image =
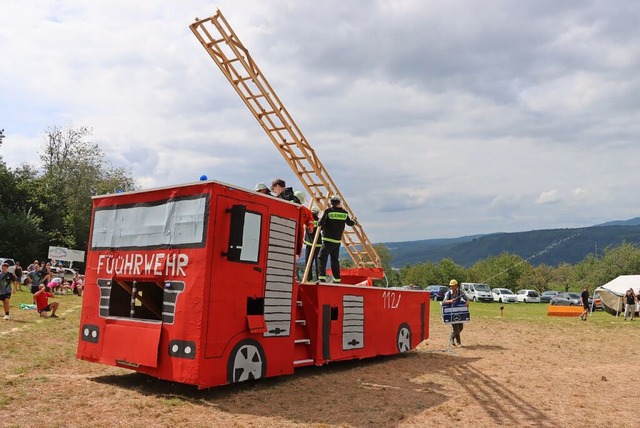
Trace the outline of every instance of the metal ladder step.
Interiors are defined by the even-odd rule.
[[[293,362],[294,366],[303,365],[309,365],[313,363],[314,361],[311,359],[305,359],[303,360],[296,360]]]
[[[297,339],[293,342],[296,344],[303,344],[310,345],[310,339]]]

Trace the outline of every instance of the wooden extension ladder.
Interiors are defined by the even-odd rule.
[[[337,194],[342,200],[342,205],[353,219],[354,215],[346,201],[296,124],[246,49],[219,10],[214,15],[206,19],[198,20],[189,26],[192,31],[253,114],[285,159],[318,207],[323,208],[329,206],[329,198]],[[381,262],[378,254],[366,235],[360,224],[351,227],[347,227],[343,235],[343,244],[357,268],[381,268]]]

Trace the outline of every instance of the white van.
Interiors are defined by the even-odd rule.
[[[478,301],[489,302],[493,302],[493,296],[490,288],[487,284],[479,283],[462,283],[461,288],[468,300],[476,302]]]

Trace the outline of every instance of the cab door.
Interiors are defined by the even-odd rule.
[[[220,195],[216,199],[213,223],[214,234],[210,276],[208,283],[208,296],[207,323],[205,357],[220,357],[232,337],[248,332],[250,322],[254,323],[253,329],[260,330],[260,315],[264,310],[264,293],[266,253],[266,240],[268,228],[268,207],[257,203]]]

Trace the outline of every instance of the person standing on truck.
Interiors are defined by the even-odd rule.
[[[15,279],[15,275],[8,271],[9,265],[5,262],[1,264],[0,277],[0,300],[2,301],[5,314],[3,320],[10,320],[10,299],[12,295],[12,286]]]
[[[453,279],[449,283],[451,289],[446,292],[443,299],[443,304],[453,306],[463,304],[468,307],[468,303],[466,300],[463,292],[459,288],[457,280]],[[460,335],[464,325],[463,323],[451,323],[452,330],[450,336],[449,343],[455,346],[462,346]]]
[[[271,190],[276,197],[286,200],[294,202],[300,204],[301,202],[294,194],[292,187],[286,187],[286,182],[282,179],[275,179],[272,183]]]
[[[310,257],[312,260],[310,267],[309,280],[313,279],[318,280],[319,274],[319,262],[318,258],[319,252],[322,246],[321,238],[313,247],[314,236],[314,232],[312,229],[311,233],[307,228],[304,239],[304,243],[306,248],[305,255],[305,266],[309,264]],[[315,225],[317,226],[320,211],[318,207],[313,207],[311,210],[313,220]]]
[[[319,281],[326,281],[326,270],[329,257],[331,258],[331,267],[334,283],[341,283],[339,259],[339,251],[343,233],[346,225],[353,226],[357,224],[357,218],[350,219],[348,212],[341,206],[341,200],[339,196],[335,195],[330,198],[331,206],[325,210],[322,216],[318,222],[318,226],[321,227],[322,239],[322,246],[319,255]]]
[[[256,184],[255,189],[256,192],[271,196],[272,194],[271,192],[264,182],[260,182]]]

